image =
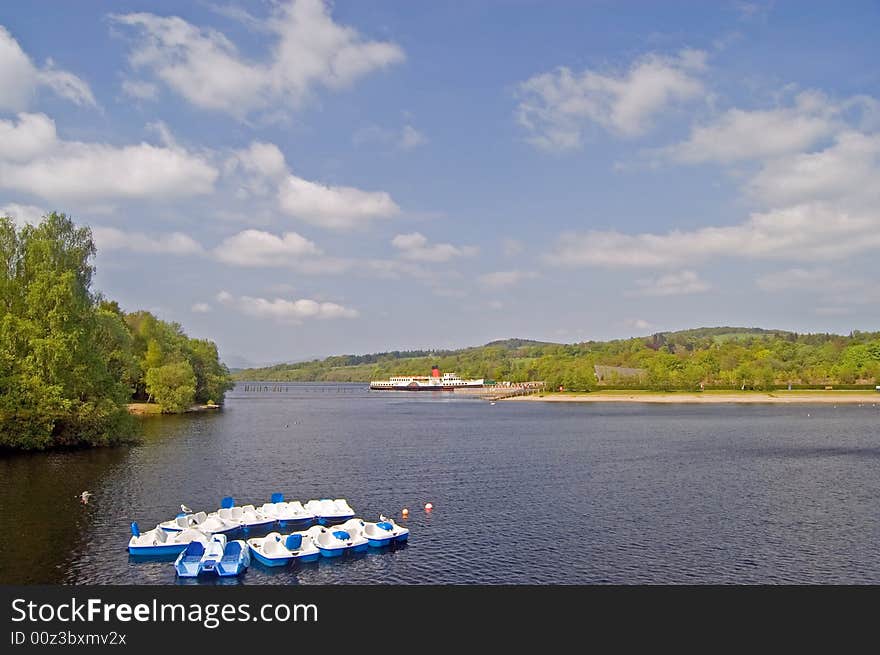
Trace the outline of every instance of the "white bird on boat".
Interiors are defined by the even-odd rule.
[[[188,514],[192,514],[194,510],[192,510],[184,504],[180,504],[180,508],[182,512]]]
[[[80,495],[80,500],[82,504],[88,504],[89,500],[89,498],[93,495],[91,492],[87,491],[83,491]]]

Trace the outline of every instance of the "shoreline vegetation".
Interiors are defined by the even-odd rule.
[[[683,392],[757,391],[771,393],[784,389],[794,391],[826,388],[873,391],[880,382],[880,332],[853,331],[848,336],[826,333],[811,334],[743,327],[706,327],[672,332],[663,332],[636,338],[566,344],[517,339],[494,341],[482,346],[450,350],[395,351],[364,355],[340,355],[317,360],[235,371],[236,381],[293,382],[364,382],[396,376],[427,375],[433,365],[466,378],[476,378],[516,384],[542,380],[548,389],[572,392],[626,391]]]
[[[216,345],[210,340],[190,338],[178,323],[166,322],[145,311],[124,312],[117,303],[92,290],[96,249],[89,227],[77,226],[66,215],[53,212],[44,216],[39,224],[19,227],[8,217],[0,217],[0,450],[34,450],[111,445],[136,441],[140,426],[131,414],[184,413],[196,406],[205,407],[222,403],[226,392],[234,386],[227,367],[220,362]]]
[[[875,391],[833,390],[782,390],[766,392],[754,391],[707,390],[700,392],[662,392],[646,390],[605,390],[585,393],[571,392],[550,392],[516,396],[504,399],[504,401],[570,402],[580,403],[599,402],[679,404],[721,404],[744,403],[773,404],[863,404],[880,405],[880,392]]]

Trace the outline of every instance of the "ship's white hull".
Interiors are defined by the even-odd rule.
[[[405,391],[453,391],[457,389],[480,388],[484,386],[484,379],[463,379],[453,373],[446,373],[441,376],[438,367],[435,366],[430,377],[426,376],[393,376],[387,380],[371,381],[369,389],[376,390]]]
[[[459,389],[484,388],[483,381],[475,382],[471,383],[451,385],[440,385],[413,383],[402,385],[393,385],[381,383],[370,383],[370,390],[411,391],[452,391]]]

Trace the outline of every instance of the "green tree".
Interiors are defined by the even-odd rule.
[[[195,399],[196,391],[196,377],[191,365],[185,361],[180,361],[152,368],[147,372],[145,381],[147,391],[162,408],[163,412],[176,413],[184,411],[192,405]]]
[[[115,378],[107,362],[107,352],[99,336],[96,298],[90,288],[94,269],[89,262],[96,252],[89,229],[75,226],[64,214],[51,213],[37,226],[28,225],[17,232],[9,219],[0,222],[0,253],[4,261],[0,289],[4,311],[0,323],[0,445],[18,448],[44,448],[55,445],[98,444],[112,443],[131,434],[134,425],[124,406],[128,393],[125,384]]]

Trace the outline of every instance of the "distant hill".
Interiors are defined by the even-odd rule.
[[[782,330],[724,326],[660,332],[645,337],[564,344],[515,338],[498,340],[479,346],[450,350],[415,350],[339,356],[237,371],[236,380],[365,382],[397,375],[428,375],[433,365],[462,376],[519,382],[533,380],[545,380],[551,388],[590,389],[599,386],[594,366],[646,370],[646,374],[635,380],[603,376],[602,385],[630,386],[635,384],[659,389],[712,387],[769,389],[781,385],[870,385],[880,380],[880,332],[854,332],[847,336],[832,334],[803,334]]]

